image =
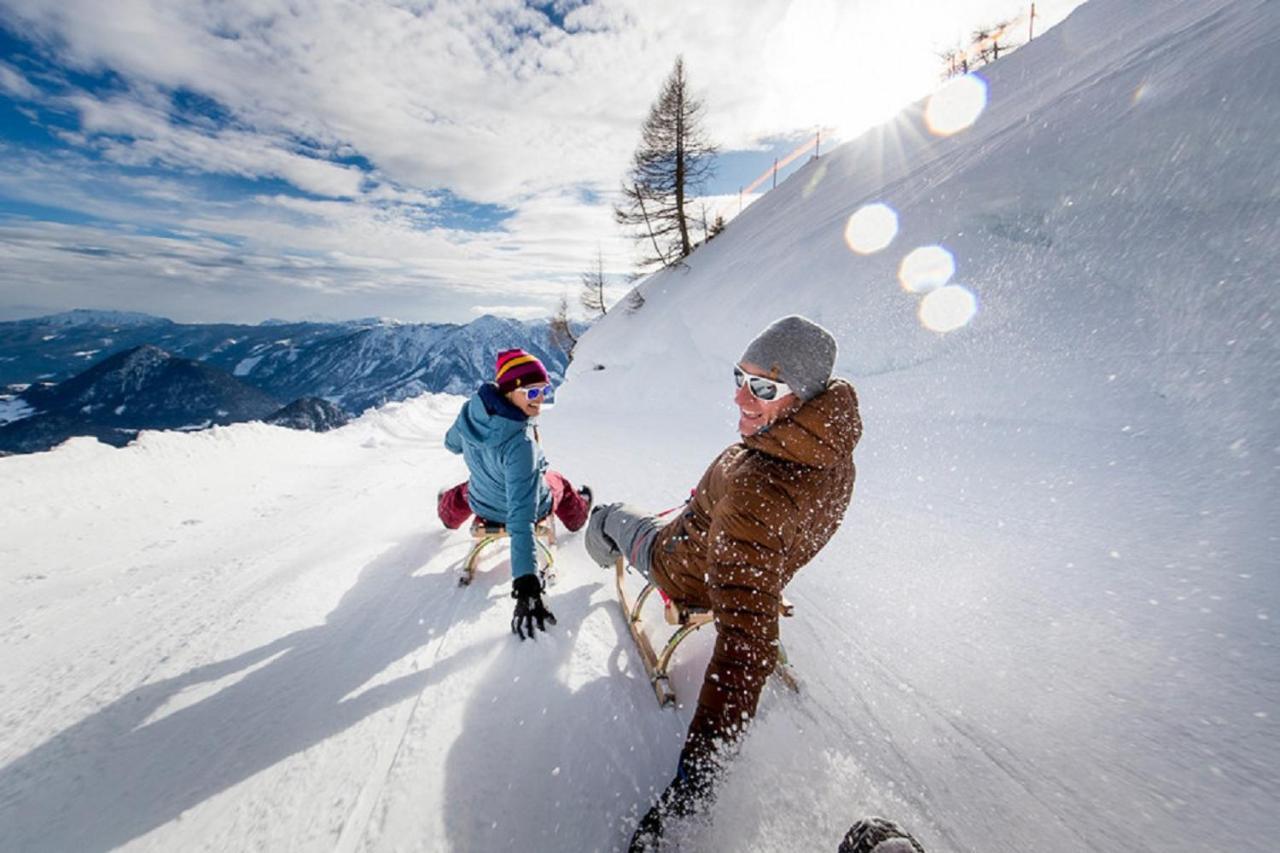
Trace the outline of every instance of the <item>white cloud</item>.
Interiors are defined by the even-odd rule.
[[[0,89],[78,118],[77,131],[53,130],[70,144],[105,159],[2,151],[17,168],[0,173],[0,191],[9,198],[84,214],[115,225],[16,224],[5,230],[0,286],[14,305],[33,281],[72,300],[106,286],[121,288],[122,300],[188,317],[195,308],[235,319],[332,313],[349,304],[353,316],[458,317],[478,302],[528,307],[524,300],[552,306],[602,251],[611,277],[626,271],[632,250],[611,220],[609,206],[639,136],[639,125],[677,53],[683,53],[694,88],[705,96],[710,130],[726,149],[744,148],[764,137],[819,125],[862,126],[937,80],[934,48],[978,21],[1018,13],[1024,4],[1013,0],[923,0],[909,9],[888,0],[767,0],[730,6],[680,0],[560,0],[564,30],[516,0],[440,0],[432,3],[347,0],[302,4],[273,0],[114,0],[0,0],[8,21],[63,62],[90,73],[109,68],[121,81],[106,94],[53,85],[42,95],[16,66],[0,63]],[[499,229],[478,232],[452,227],[439,191],[512,211]],[[264,192],[227,200],[199,183],[202,174],[283,180],[321,200]],[[217,104],[218,116],[182,105],[174,93],[194,93]],[[1041,24],[1068,7],[1076,0],[1043,0]],[[138,228],[184,233],[186,239],[144,238]],[[709,202],[709,209],[736,213],[737,197]],[[139,175],[134,166],[172,169],[171,178]],[[80,253],[83,246],[102,246],[105,254]]]
[[[80,93],[57,101],[74,109],[80,116],[83,140],[113,162],[134,166],[162,165],[189,171],[234,175],[248,178],[275,177],[283,179],[305,192],[334,197],[351,197],[359,194],[365,175],[360,169],[336,164],[288,150],[288,144],[267,134],[233,130],[208,131],[174,124],[163,105],[121,96],[103,99]]]
[[[729,147],[747,146],[763,136],[819,125],[864,125],[937,81],[933,46],[988,9],[1021,11],[1022,3],[993,0],[921,0],[907,17],[899,4],[829,0],[764,0],[736,8],[671,0],[609,0],[569,11],[565,31],[514,0],[446,0],[428,5],[349,0],[304,5],[237,0],[213,4],[167,0],[118,0],[107,10],[96,0],[4,0],[14,16],[64,49],[84,68],[112,67],[139,91],[187,89],[215,99],[249,133],[267,136],[269,152],[283,139],[309,139],[328,149],[347,145],[373,162],[395,184],[422,189],[449,188],[462,197],[495,203],[572,184],[614,186],[624,170],[642,119],[677,53],[684,52],[695,89],[706,93],[710,128]],[[177,147],[243,168],[242,152],[255,150],[237,133],[212,134],[197,148],[190,136],[135,115],[155,147],[169,134]],[[350,193],[349,178],[312,175],[312,167],[274,155],[261,165],[324,192]],[[212,149],[225,146],[232,152],[220,158]]]
[[[33,100],[39,97],[40,93],[39,89],[29,82],[24,75],[4,62],[0,62],[0,90],[16,98],[23,100]]]
[[[521,301],[549,314],[562,292],[575,296],[579,273],[591,266],[599,247],[610,275],[625,269],[627,245],[616,232],[606,206],[581,204],[571,195],[536,198],[521,206],[501,230],[477,232],[451,229],[422,221],[435,210],[381,199],[323,200],[273,194],[220,202],[207,201],[182,177],[104,176],[102,165],[74,155],[36,156],[0,149],[16,168],[0,173],[0,195],[44,206],[82,212],[106,224],[64,224],[16,221],[0,229],[0,304],[28,304],[33,282],[68,305],[100,304],[104,291],[122,299],[120,306],[161,313],[179,319],[196,319],[196,308],[214,318],[254,321],[270,315],[296,317],[333,313],[339,303],[351,305],[351,316],[379,314],[414,320],[464,319],[473,304]]]

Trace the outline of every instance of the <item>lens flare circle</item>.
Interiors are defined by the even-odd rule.
[[[847,245],[851,250],[859,254],[873,254],[886,248],[894,239],[898,230],[898,217],[893,209],[882,203],[874,203],[863,206],[850,216],[845,227],[844,238]]]
[[[945,286],[955,274],[955,263],[952,254],[941,245],[925,245],[913,250],[903,258],[898,271],[899,282],[905,291],[917,294],[924,294]]]
[[[987,102],[987,83],[976,74],[966,74],[951,79],[929,98],[924,114],[925,122],[931,132],[939,136],[950,136],[971,126],[985,109]]]
[[[935,332],[946,333],[963,327],[969,323],[977,313],[978,308],[976,296],[966,287],[959,285],[948,285],[928,293],[921,301],[918,312],[919,319],[923,326]]]

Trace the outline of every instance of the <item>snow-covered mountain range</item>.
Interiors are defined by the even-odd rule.
[[[491,377],[497,352],[517,345],[541,357],[554,381],[561,380],[568,358],[550,341],[547,321],[527,322],[484,316],[468,324],[407,324],[377,319],[334,324],[272,322],[257,326],[181,324],[137,313],[78,310],[52,316],[0,324],[0,379],[13,390],[0,398],[0,452],[43,451],[69,435],[91,435],[112,443],[123,443],[139,430],[237,421],[263,417],[286,402],[307,398],[321,399],[349,413],[427,392],[464,393]],[[189,382],[182,393],[149,386],[146,399],[126,399],[133,391],[108,380],[119,372],[113,359],[140,350],[145,353],[163,353],[171,368],[181,364]],[[109,412],[89,398],[112,396]],[[299,423],[319,416],[313,407],[309,418],[284,417],[281,422]],[[195,386],[220,388],[213,395],[227,398],[219,402]],[[334,423],[332,417],[320,417],[319,423]],[[67,400],[86,398],[72,407]],[[102,381],[109,387],[89,388]]]
[[[945,104],[925,102],[807,166],[747,210],[681,268],[643,281],[644,308],[610,316],[588,331],[540,432],[550,464],[597,495],[659,510],[680,504],[714,455],[736,439],[731,368],[754,333],[782,313],[802,312],[828,325],[840,340],[838,370],[858,387],[864,427],[854,499],[840,532],[786,589],[796,613],[781,629],[802,692],[768,690],[709,816],[675,829],[679,850],[833,850],[854,817],[879,812],[903,823],[932,851],[963,853],[1266,853],[1280,834],[1280,670],[1276,552],[1280,515],[1280,293],[1273,282],[1280,265],[1280,4],[1253,0],[1089,0],[1063,23],[959,86],[974,121],[959,131]],[[0,530],[0,604],[0,849],[586,850],[616,850],[673,772],[692,708],[659,709],[614,600],[611,578],[588,561],[575,534],[559,538],[559,583],[546,597],[559,622],[533,643],[513,639],[506,557],[487,557],[471,587],[455,583],[471,538],[433,520],[435,491],[467,476],[441,442],[463,399],[432,393],[375,409],[324,435],[245,423],[193,433],[146,433],[122,451],[77,438],[49,453],[0,459]],[[682,647],[672,667],[677,697],[696,695],[714,636],[706,628]]]
[[[0,386],[62,381],[115,353],[149,344],[177,356],[206,362],[227,371],[278,399],[291,400],[305,395],[325,398],[356,414],[370,406],[427,392],[462,393],[491,376],[496,352],[515,345],[538,355],[558,381],[568,360],[564,352],[550,343],[547,321],[522,321],[485,315],[467,324],[414,324],[378,319],[333,323],[290,323],[274,321],[258,325],[182,324],[144,314],[79,310],[27,320],[0,322]]]

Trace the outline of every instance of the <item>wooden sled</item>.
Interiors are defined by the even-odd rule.
[[[493,522],[488,522],[477,517],[471,525],[471,534],[475,541],[463,564],[462,571],[459,577],[459,585],[465,586],[470,584],[473,580],[481,553],[490,545],[509,537],[505,525]],[[556,579],[554,552],[552,548],[556,543],[556,531],[553,518],[549,517],[537,523],[534,530],[535,541],[545,562],[538,572],[545,585],[553,585]]]
[[[659,587],[648,581],[632,603],[625,589],[626,566],[623,558],[617,558],[615,569],[618,598],[625,620],[661,707],[674,706],[677,698],[669,680],[669,667],[677,646],[702,627],[715,621],[711,610],[683,607],[664,596],[664,619],[677,629],[667,640],[660,654],[656,653],[649,637],[640,625],[641,611],[648,598]],[[783,644],[779,641],[777,663],[773,673],[792,691],[799,692],[799,683],[789,662]],[[791,617],[795,607],[784,598],[779,607],[780,617]]]

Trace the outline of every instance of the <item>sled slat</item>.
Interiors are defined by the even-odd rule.
[[[619,601],[629,630],[639,652],[641,660],[659,703],[663,707],[675,704],[675,695],[665,671],[659,668],[659,660],[648,637],[639,624],[641,607],[651,588],[646,588],[634,603],[628,598],[625,587],[625,563],[621,557],[616,562],[616,582]]]

